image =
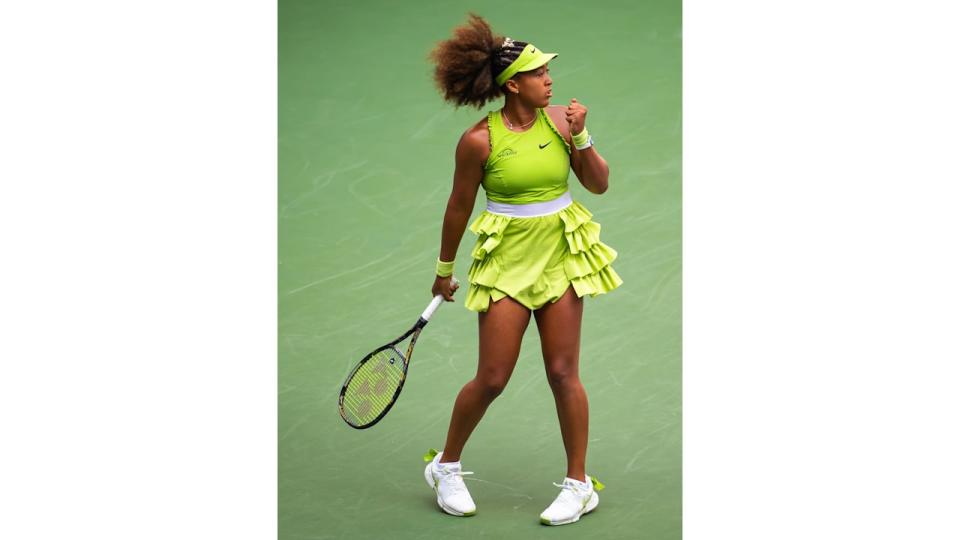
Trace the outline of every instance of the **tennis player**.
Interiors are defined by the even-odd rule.
[[[570,524],[597,507],[599,482],[585,474],[588,433],[588,402],[578,371],[583,296],[607,293],[623,283],[610,265],[618,254],[599,240],[600,227],[586,208],[571,198],[567,179],[571,168],[586,189],[596,195],[607,191],[609,168],[595,147],[585,124],[588,109],[574,98],[567,106],[551,106],[552,84],[548,63],[558,55],[544,52],[532,44],[494,35],[485,19],[471,13],[468,23],[455,29],[453,37],[438,44],[430,54],[435,66],[435,79],[446,101],[480,108],[504,94],[504,107],[490,112],[462,135],[456,148],[453,187],[444,216],[440,250],[432,292],[451,302],[458,285],[453,284],[454,259],[481,185],[486,193],[487,207],[469,227],[478,236],[469,266],[465,307],[479,313],[479,362],[476,376],[463,387],[455,401],[444,450],[428,452],[425,476],[444,512],[461,517],[475,514],[477,508],[465,485],[460,460],[465,443],[492,401],[504,390],[517,361],[523,335],[533,313],[541,339],[546,372],[555,400],[568,465],[559,496],[540,514],[541,522],[550,525]]]

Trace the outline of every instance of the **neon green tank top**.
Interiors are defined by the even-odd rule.
[[[562,195],[568,190],[569,162],[569,147],[544,109],[538,109],[536,119],[532,127],[523,132],[510,131],[505,125],[500,111],[489,111],[488,117],[491,151],[485,164],[482,185],[489,200],[502,203],[521,204],[550,201]]]

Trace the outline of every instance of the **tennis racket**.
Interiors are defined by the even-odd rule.
[[[376,349],[364,357],[351,372],[342,387],[339,399],[339,413],[347,424],[356,429],[369,428],[378,422],[386,415],[397,400],[404,384],[412,351],[419,335],[443,300],[442,295],[436,295],[414,325],[400,337]],[[412,336],[404,356],[399,347],[400,343]],[[455,285],[457,280],[453,278]]]

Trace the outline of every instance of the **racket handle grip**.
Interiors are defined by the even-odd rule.
[[[429,321],[433,314],[443,302],[444,299],[442,295],[439,294],[435,296],[422,314],[421,317],[425,322]],[[452,280],[453,283],[459,285],[457,278],[453,277]]]

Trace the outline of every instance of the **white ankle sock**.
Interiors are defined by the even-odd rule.
[[[438,461],[437,464],[438,467],[446,469],[453,468],[461,468],[461,464],[460,461],[442,463]]]
[[[578,480],[568,477],[566,477],[565,480],[572,482],[581,487],[585,489],[589,488],[589,481],[585,482],[582,482]]]

